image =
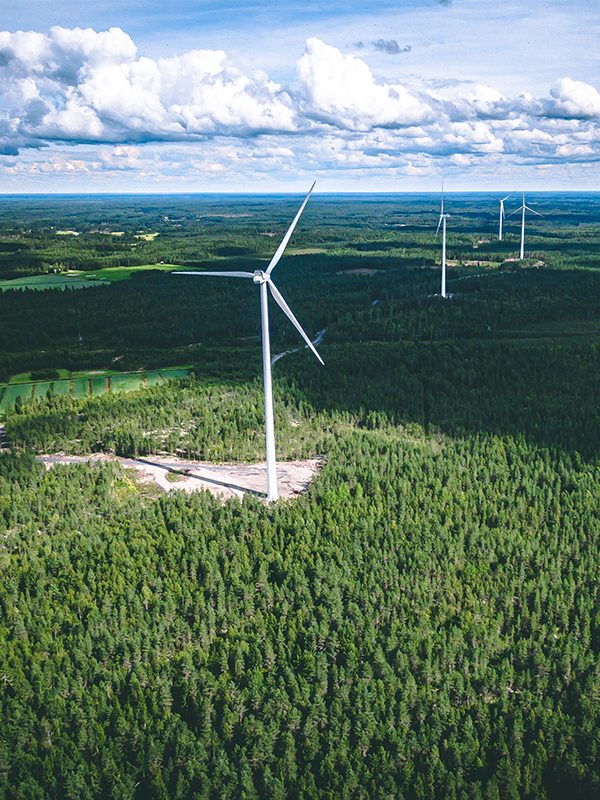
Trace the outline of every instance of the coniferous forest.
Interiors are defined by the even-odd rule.
[[[127,470],[107,463],[46,468],[35,459],[41,453],[173,454],[212,462],[264,460],[263,407],[257,292],[243,282],[173,277],[160,264],[248,270],[265,265],[297,204],[297,198],[2,199],[0,203],[0,281],[52,271],[139,270],[82,290],[0,291],[0,377],[7,386],[58,370],[130,370],[189,364],[190,377],[127,393],[75,397],[53,391],[4,407],[4,439],[0,457],[0,796],[11,800],[343,798],[353,799],[586,800],[600,795],[599,697],[600,367],[600,201],[597,195],[546,195],[531,200],[546,216],[530,224],[526,261],[514,261],[519,233],[509,227],[505,242],[495,241],[496,208],[475,194],[448,197],[449,300],[440,299],[434,196],[314,197],[274,278],[308,333],[322,332],[323,369],[302,346],[274,366],[278,458],[323,457],[323,468],[304,495],[269,505],[252,495],[222,503],[208,492],[148,494]],[[274,353],[298,348],[297,335],[274,306],[271,321]],[[126,233],[114,238],[96,231],[101,224]],[[62,228],[78,230],[77,238],[55,235]],[[140,241],[140,230],[161,235]]]

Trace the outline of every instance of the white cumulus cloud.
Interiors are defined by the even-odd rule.
[[[600,92],[593,86],[584,82],[565,77],[555,82],[550,93],[552,98],[546,105],[547,113],[551,116],[555,116],[578,119],[600,118]]]
[[[407,126],[423,122],[431,116],[431,108],[414,96],[403,85],[377,82],[365,61],[352,55],[345,55],[338,49],[326,44],[317,38],[310,38],[306,44],[306,52],[299,60],[297,66],[298,75],[307,103],[307,112],[334,125],[355,130],[367,130],[379,126]]]
[[[136,46],[129,36],[117,27],[100,33],[89,29],[53,27],[47,35],[34,32],[0,33],[0,142],[18,147],[44,140],[85,141],[144,141],[230,133],[246,134],[263,131],[290,131],[296,128],[294,104],[280,86],[263,75],[248,77],[229,63],[224,51],[196,50],[178,56],[156,60],[138,55]]]
[[[513,98],[484,82],[454,80],[448,76],[426,83],[408,71],[408,57],[393,80],[375,74],[365,59],[345,52],[315,37],[307,39],[305,51],[290,58],[296,59],[296,77],[285,87],[261,71],[248,74],[236,67],[221,49],[197,49],[174,56],[151,58],[140,52],[131,37],[118,27],[105,30],[54,27],[48,32],[0,32],[0,155],[5,174],[89,174],[91,178],[104,173],[151,175],[158,181],[190,173],[254,175],[269,172],[366,170],[382,174],[419,175],[442,168],[461,170],[486,163],[492,172],[500,163],[531,165],[600,163],[600,91],[591,85],[565,76],[554,82],[546,96],[535,96],[525,90]]]

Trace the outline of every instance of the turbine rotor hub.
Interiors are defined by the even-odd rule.
[[[254,270],[253,283],[260,284],[268,282],[269,278],[262,270]]]

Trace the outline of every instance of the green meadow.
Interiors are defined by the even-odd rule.
[[[103,268],[89,272],[73,270],[67,274],[79,278],[85,278],[92,281],[94,280],[113,283],[129,279],[134,275],[141,272],[150,271],[163,271],[167,272],[176,269],[181,269],[183,267],[167,263],[157,263],[138,266],[120,266]]]
[[[76,399],[91,396],[98,396],[108,392],[113,393],[133,391],[156,385],[166,381],[187,378],[190,372],[190,367],[168,367],[162,369],[124,373],[107,370],[102,372],[96,371],[73,373],[70,377],[64,378],[65,369],[58,371],[61,377],[55,380],[30,380],[30,373],[21,373],[13,377],[8,384],[0,385],[0,416],[4,415],[6,411],[14,409],[18,397],[25,401],[46,399],[49,391],[56,396],[70,396]]]
[[[58,289],[62,290],[71,289],[83,289],[102,285],[102,281],[93,279],[83,274],[82,272],[81,276],[57,274],[51,274],[37,275],[14,279],[0,281],[0,291],[19,290],[21,291],[26,290],[43,291],[51,289]]]
[[[182,268],[172,264],[157,263],[138,266],[126,266],[108,267],[92,271],[72,270],[59,274],[42,274],[4,280],[0,280],[0,291],[17,290],[29,290],[42,291],[52,289],[83,289],[126,280],[138,273],[148,271],[169,271]]]

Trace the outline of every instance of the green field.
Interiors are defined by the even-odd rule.
[[[32,385],[34,390],[33,395],[33,399],[36,399],[45,396],[49,389],[55,394],[61,396],[69,396],[71,393],[71,382],[68,380],[57,380],[55,381],[44,381],[34,382]]]
[[[91,389],[91,394],[96,395],[104,393],[107,389],[107,381],[106,376],[95,376],[90,379]]]
[[[7,280],[0,280],[0,291],[17,290],[31,290],[42,291],[50,289],[83,289],[126,280],[136,273],[152,270],[161,271],[170,271],[178,268],[177,265],[159,263],[137,266],[110,267],[91,271],[71,270],[62,274],[45,274]]]
[[[72,396],[76,399],[85,397],[89,395],[89,382],[87,378],[74,379],[76,380],[71,381],[72,387]]]
[[[15,385],[9,385],[4,388],[1,401],[0,402],[0,411],[3,412],[8,408],[13,408],[18,396],[25,400],[31,399],[32,384],[17,384]]]
[[[168,368],[166,369],[158,370],[147,374],[148,380],[152,376],[164,380],[175,380],[184,378],[188,376],[190,370],[187,368]]]
[[[169,271],[183,267],[167,263],[156,263],[138,266],[123,266],[102,268],[88,272],[84,271],[72,270],[67,274],[78,279],[83,278],[90,281],[97,280],[104,282],[117,282],[129,279],[133,274],[146,271]]]
[[[129,373],[121,375],[112,376],[110,382],[110,388],[113,393],[124,391],[133,391],[142,388],[144,375],[143,373]]]
[[[160,373],[157,371],[146,373],[146,385],[149,387],[153,386],[161,382],[162,380]],[[171,377],[175,377],[174,375]]]
[[[139,390],[148,386],[153,386],[166,380],[181,379],[189,376],[190,368],[175,367],[156,370],[122,373],[118,373],[114,371],[77,373],[70,378],[55,380],[29,381],[30,373],[21,373],[12,377],[8,385],[0,386],[0,415],[14,408],[17,397],[27,400],[45,398],[49,388],[57,396],[71,396],[76,399],[92,395],[101,395],[109,390],[114,393]],[[63,375],[64,369],[59,371]]]
[[[83,289],[103,285],[103,281],[85,277],[85,273],[78,273],[78,275],[40,275],[23,278],[0,281],[0,291],[17,290],[28,290],[42,291],[50,289]]]

